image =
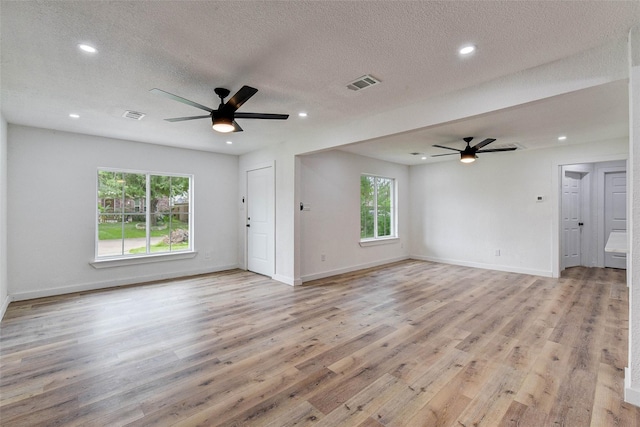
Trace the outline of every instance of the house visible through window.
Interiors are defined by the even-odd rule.
[[[137,172],[98,170],[97,207],[97,233],[96,258],[139,256],[192,250],[191,206],[192,206],[191,175],[165,175]]]
[[[360,202],[361,220],[361,240],[396,237],[395,224],[395,180],[391,178],[387,178],[369,175],[361,175],[361,198]]]

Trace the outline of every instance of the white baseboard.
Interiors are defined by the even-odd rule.
[[[628,366],[625,369],[625,383],[624,398],[625,402],[635,405],[640,407],[640,390],[631,387],[630,373]]]
[[[9,305],[12,301],[13,300],[11,296],[7,295],[0,308],[0,320],[2,320],[4,316]]]
[[[435,262],[439,263],[463,266],[491,270],[510,272],[531,275],[547,277],[552,277],[552,271],[540,270],[524,268],[509,266],[489,264],[448,259],[417,255],[410,255],[411,260],[412,259]]]
[[[82,284],[63,287],[45,289],[33,291],[10,294],[11,301],[18,301],[53,296],[77,292],[82,292],[115,287],[175,278],[185,277],[222,271],[238,268],[236,264],[211,268],[152,275],[131,277],[129,278]]]
[[[237,264],[206,269],[185,271],[157,275],[139,276],[132,278],[113,280],[75,285],[64,287],[44,289],[35,291],[13,293],[7,297],[0,308],[0,320],[4,314],[10,302],[53,296],[76,292],[88,291],[146,282],[190,276],[240,268]],[[297,279],[277,274],[272,276],[272,279],[292,286],[298,286],[305,282],[383,265],[408,259],[413,259],[493,270],[510,272],[548,277],[552,277],[550,271],[537,270],[471,262],[414,255],[410,255],[381,260],[307,275]]]
[[[348,273],[355,271],[379,266],[409,259],[411,258],[408,256],[403,256],[371,262],[327,271],[306,275],[301,277],[301,282],[306,282],[333,276],[341,274]]]
[[[297,286],[301,284],[301,280],[296,280],[292,277],[275,274],[271,277],[271,278],[282,283],[292,286]]]

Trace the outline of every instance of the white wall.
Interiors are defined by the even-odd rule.
[[[289,141],[267,149],[246,154],[240,157],[240,190],[244,192],[245,171],[255,164],[274,163],[276,168],[276,194],[275,279],[292,285],[301,282],[302,266],[300,249],[302,238],[299,223],[301,217],[297,212],[300,189],[298,156],[329,149],[334,149],[342,145],[374,139],[383,136],[427,127],[529,102],[627,78],[627,53],[625,40],[617,40],[609,44],[560,60],[452,93],[448,93],[391,111],[386,111],[377,115],[359,118],[357,126],[351,121],[346,121],[341,125],[300,135],[296,141]],[[239,231],[239,255],[243,266],[245,231]]]
[[[456,160],[410,167],[410,187],[411,213],[410,226],[412,239],[410,253],[413,258],[484,268],[548,276],[552,276],[558,262],[558,246],[559,185],[559,165],[585,161],[611,160],[612,157],[625,158],[628,148],[626,140],[564,146],[551,149],[484,154],[474,163],[466,165]],[[538,195],[543,196],[543,202],[535,201]]]
[[[630,136],[629,149],[631,154],[627,172],[629,209],[627,228],[629,235],[629,251],[627,255],[627,275],[629,290],[629,354],[628,367],[625,373],[625,400],[640,407],[640,182],[640,42],[640,24],[630,30],[629,39],[629,114]]]
[[[381,161],[336,150],[324,152],[300,157],[300,201],[311,209],[300,212],[301,248],[301,280],[306,281],[408,258],[408,247],[409,235],[408,166]],[[363,172],[396,179],[397,190],[398,239],[392,243],[365,247],[360,247],[360,176]],[[320,258],[324,253],[325,261]]]
[[[49,130],[18,126],[10,124],[8,128],[8,235],[8,293],[15,299],[28,298],[201,273],[237,267],[237,215],[236,214],[238,157]],[[89,264],[94,259],[96,192],[96,171],[98,167],[108,167],[194,175],[194,246],[198,254],[194,258],[131,266],[96,269]],[[211,259],[205,259],[204,252],[211,252]]]
[[[1,320],[9,303],[7,271],[7,124],[3,116],[0,114],[0,318]]]
[[[295,187],[296,159],[294,154],[283,144],[262,150],[249,153],[240,157],[239,161],[238,186],[240,193],[239,200],[246,195],[246,177],[247,171],[266,166],[273,166],[275,170],[275,192],[276,196],[275,205],[275,263],[273,279],[292,285],[299,284],[299,270],[295,263],[294,253],[297,249],[294,243],[295,237],[295,224],[297,220],[296,212],[294,208],[296,194]],[[239,265],[246,268],[246,214],[244,210],[244,206],[240,206],[238,214],[238,253]]]

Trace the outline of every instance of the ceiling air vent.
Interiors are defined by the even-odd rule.
[[[138,112],[128,110],[123,113],[122,117],[131,119],[136,120],[142,120],[143,116],[144,118],[146,114]]]
[[[380,83],[381,81],[370,75],[365,75],[348,84],[347,88],[351,90],[356,91],[364,89]]]

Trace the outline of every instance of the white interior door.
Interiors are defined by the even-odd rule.
[[[246,219],[247,235],[247,268],[251,271],[269,276],[273,276],[274,254],[274,179],[272,166],[247,172],[247,215]]]
[[[564,171],[562,181],[562,228],[563,232],[562,237],[563,254],[562,259],[562,268],[566,268],[581,265],[582,231],[581,213],[582,201],[582,180],[583,174],[578,172]]]
[[[605,216],[605,243],[612,231],[627,231],[626,202],[626,172],[612,172],[605,174],[605,202],[604,206]],[[605,267],[626,269],[626,254],[620,253],[604,253]]]

